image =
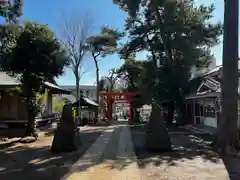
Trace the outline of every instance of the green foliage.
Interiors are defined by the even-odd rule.
[[[13,88],[9,88],[4,91],[11,95],[15,94],[13,93],[17,93],[21,94],[22,93],[22,89],[19,87],[15,87]]]
[[[63,102],[66,104],[71,104],[72,102],[67,98],[63,98]]]
[[[152,95],[152,90],[154,82],[155,72],[151,62],[140,60],[127,59],[121,67],[117,70],[118,76],[121,79],[127,84],[125,91],[133,92],[137,92],[138,93],[138,97],[136,98],[134,102],[135,106],[139,107],[143,104],[147,104],[151,103]]]
[[[195,66],[200,69],[208,66],[214,57],[210,52],[210,48],[218,44],[220,36],[222,35],[222,24],[218,23],[214,24],[209,22],[212,17],[214,6],[206,6],[202,5],[197,8],[193,0],[179,1],[137,0],[133,1],[127,0],[114,0],[112,1],[129,14],[126,20],[125,26],[125,30],[128,34],[129,40],[121,50],[120,54],[123,59],[134,59],[136,52],[146,51],[149,52],[148,61],[143,64],[144,72],[139,65],[127,60],[121,70],[128,73],[128,82],[131,88],[136,90],[140,88],[142,93],[147,93],[158,103],[169,101],[174,101],[180,107],[184,96],[189,92],[190,84],[191,67]],[[161,66],[157,67],[159,61]]]
[[[144,64],[146,63],[145,61],[141,61],[130,59],[126,59],[124,63],[117,71],[119,77],[127,83],[127,90],[130,91],[134,91],[139,88],[141,83],[142,77],[141,75],[144,73],[145,69]]]
[[[4,0],[6,1],[1,1],[0,4],[0,16],[4,17],[8,23],[12,23],[16,24],[18,20],[19,16],[20,18],[22,14],[23,0]]]
[[[34,111],[36,112],[36,116],[37,116],[39,112],[39,115],[42,115],[43,113],[44,108],[44,104],[46,101],[46,95],[41,93],[36,93],[35,104],[33,108],[35,109]]]
[[[12,24],[7,25],[5,24],[1,24],[0,27],[0,41],[1,41],[0,45],[1,49],[0,47],[1,65],[4,60],[6,60],[10,56],[13,49],[16,45],[17,37],[19,36],[20,32],[20,28],[19,28]]]
[[[117,50],[118,52],[118,42],[124,35],[124,34],[117,30],[114,30],[106,26],[103,26],[101,30],[101,33],[98,35],[88,37],[87,42],[87,46],[91,53],[93,58],[96,70],[96,74],[97,90],[97,103],[99,103],[99,99],[101,87],[99,87],[103,84],[103,80],[100,81],[99,76],[99,69],[98,58],[101,54],[102,57],[106,57],[104,56],[115,53]],[[96,117],[98,116],[98,112],[96,109],[96,114],[95,112]],[[105,81],[106,83],[106,79],[105,77]]]
[[[88,37],[87,41],[86,42],[88,47],[94,56],[98,56],[100,55],[104,56],[108,54],[110,54],[116,52],[118,45],[118,41],[125,35],[118,30],[116,30],[112,29],[106,26],[103,26],[99,35],[92,36]]]
[[[24,80],[24,83],[31,84],[30,88],[31,87],[37,92],[42,82],[63,74],[63,70],[64,66],[68,63],[66,55],[60,44],[55,37],[53,32],[45,25],[43,25],[36,23],[27,22],[23,27],[19,28],[17,26],[14,30],[14,27],[10,25],[2,25],[1,30],[5,33],[1,34],[4,40],[10,39],[13,41],[2,45],[3,49],[1,53],[4,57],[1,61],[1,68],[5,71],[10,72],[18,76],[21,82]],[[6,33],[5,29],[9,30]],[[25,81],[28,80],[28,82]]]
[[[75,107],[73,107],[72,110],[74,120],[76,120],[77,115],[76,117],[76,111],[77,111]]]
[[[150,54],[148,58],[149,62],[144,65],[146,69],[145,74],[143,78],[146,83],[146,87],[151,87],[152,94],[158,102],[166,100],[177,100],[179,97],[184,96],[189,88],[190,70],[194,65],[200,68],[206,67],[212,60],[213,56],[210,52],[210,48],[219,43],[219,38],[222,33],[222,26],[220,23],[212,24],[208,22],[211,17],[214,10],[214,6],[203,6],[195,7],[193,0],[181,1],[159,1],[155,0],[143,1],[145,0],[139,1],[118,0],[113,2],[121,6],[119,7],[130,13],[126,21],[125,28],[129,35],[129,40],[122,49],[120,54],[122,58],[134,57],[135,52],[148,51]],[[130,64],[124,64],[128,66],[128,72],[131,68],[132,77],[136,79],[134,71]],[[161,68],[156,68],[157,62],[161,61]]]
[[[135,17],[137,12],[138,12],[140,3],[141,3],[141,0],[113,0],[114,3],[119,5],[121,8],[123,10],[129,13],[129,15]]]
[[[2,47],[0,51],[2,57],[0,62],[1,66],[1,70],[5,71],[10,74],[18,78],[22,85],[23,94],[25,98],[27,106],[29,122],[30,123],[27,129],[28,133],[32,134],[32,130],[34,122],[35,117],[39,111],[38,104],[35,93],[40,92],[43,82],[48,80],[52,80],[53,78],[63,74],[64,65],[68,65],[68,59],[64,50],[59,42],[55,37],[54,33],[45,25],[33,22],[26,22],[24,26],[20,27],[16,27],[11,25],[3,25],[0,27],[0,31],[2,39],[1,45]],[[5,43],[9,38],[10,42]]]
[[[62,112],[63,108],[65,104],[64,101],[58,101],[54,103],[54,108],[53,106],[54,112]]]
[[[111,69],[109,72],[109,76],[105,76],[100,79],[100,91],[112,92],[116,90],[116,83],[118,78],[117,73],[115,69]]]
[[[40,101],[44,101],[45,99],[45,94],[37,93],[36,94],[36,98]]]

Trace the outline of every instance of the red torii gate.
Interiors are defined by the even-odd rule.
[[[110,100],[111,102],[113,99],[113,103],[116,100],[127,100],[127,101],[129,104],[129,120],[131,121],[133,119],[132,110],[132,101],[133,97],[137,95],[137,93],[135,92],[100,92],[101,97],[102,96],[104,100],[108,102],[108,104],[111,104]],[[109,122],[112,118],[112,107],[108,107],[108,120]]]

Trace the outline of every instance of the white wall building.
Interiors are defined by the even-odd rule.
[[[85,96],[92,100],[96,101],[97,100],[96,95],[96,86],[90,85],[81,85],[80,88],[80,93],[81,93]],[[72,92],[72,96],[73,94],[76,98],[76,86],[74,85],[62,85],[61,87],[66,89]]]

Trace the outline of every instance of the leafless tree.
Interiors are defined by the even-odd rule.
[[[64,14],[61,20],[60,28],[60,38],[61,40],[68,52],[70,60],[70,68],[71,68],[76,80],[76,99],[80,99],[80,90],[79,86],[81,77],[84,74],[83,65],[84,58],[89,50],[86,47],[86,41],[87,37],[89,37],[91,33],[93,25],[93,21],[89,12],[86,11],[80,12],[79,11],[75,12],[74,11],[70,13],[64,13]],[[80,115],[79,114],[79,106],[76,111],[76,116]]]

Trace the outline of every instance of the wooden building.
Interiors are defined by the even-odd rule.
[[[21,96],[20,92],[16,91],[11,91],[11,89],[18,87],[21,85],[17,79],[8,75],[4,72],[0,72],[0,125],[3,126],[7,126],[12,124],[21,123],[26,123],[27,121],[27,115],[28,115],[23,97]],[[44,102],[41,102],[44,109],[37,119],[37,121],[46,120],[51,117],[53,113],[52,108],[52,99],[54,94],[70,94],[70,91],[64,90],[66,89],[61,88],[55,84],[49,82],[45,82],[43,86],[45,87],[45,93],[46,99],[45,97]]]
[[[220,81],[222,73],[222,68],[223,67],[219,66],[199,76],[192,79],[191,81],[192,85],[192,89],[191,89],[189,94],[186,98],[186,109],[188,116],[187,122],[190,124],[200,124],[211,127],[216,128],[220,117],[220,98],[221,92]]]

